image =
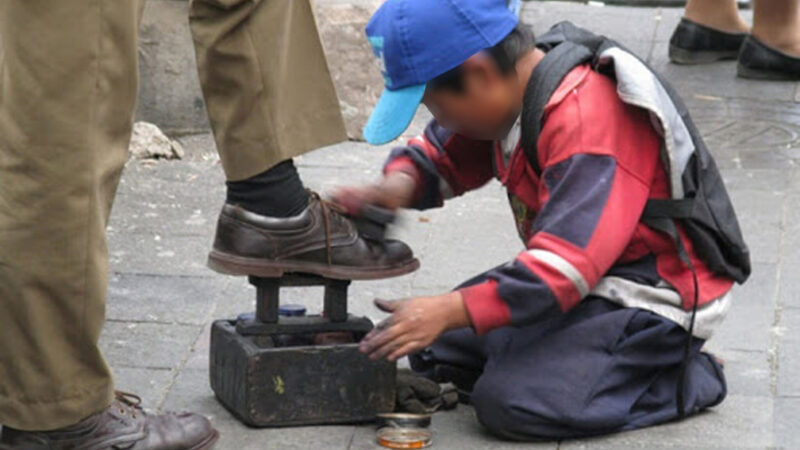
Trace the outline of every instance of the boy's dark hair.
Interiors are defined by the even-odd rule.
[[[535,44],[535,37],[531,28],[525,24],[519,23],[507,36],[494,46],[485,50],[491,57],[502,74],[507,74],[514,71],[516,64],[520,57],[524,55],[534,48]],[[428,82],[428,86],[433,90],[440,89],[447,89],[459,92],[463,91],[463,71],[460,65],[436,77]]]

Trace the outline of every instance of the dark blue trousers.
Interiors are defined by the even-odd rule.
[[[479,337],[469,328],[445,333],[427,350],[411,356],[412,368],[426,376],[442,381],[451,381],[471,394],[470,400],[481,423],[491,432],[507,439],[522,440],[558,439],[590,436],[649,426],[678,418],[676,392],[687,333],[676,324],[649,311],[622,307],[599,297],[589,297],[563,316],[522,328],[504,327]],[[719,404],[726,395],[726,384],[722,368],[710,355],[700,352],[703,341],[695,339],[687,368],[684,389],[685,411],[689,414]]]

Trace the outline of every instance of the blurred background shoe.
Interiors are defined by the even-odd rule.
[[[765,44],[752,36],[748,36],[741,49],[738,59],[738,76],[744,78],[766,80],[780,80],[793,81],[800,80],[800,58],[782,52]]]
[[[700,64],[737,58],[741,47],[748,35],[747,33],[729,33],[705,26],[683,17],[671,36],[669,48],[669,57],[672,62],[678,64]]]

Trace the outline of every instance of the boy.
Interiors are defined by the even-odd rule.
[[[362,340],[361,350],[373,357],[393,360],[409,354],[413,370],[440,381],[452,381],[469,395],[480,423],[499,436],[521,440],[579,437],[638,428],[668,421],[721,403],[727,392],[721,364],[699,349],[725,315],[734,278],[742,282],[749,271],[749,260],[724,188],[700,193],[718,197],[732,229],[718,231],[735,237],[725,248],[697,233],[695,205],[707,212],[718,206],[690,199],[678,231],[671,220],[644,223],[652,204],[667,201],[693,186],[682,186],[680,174],[692,170],[714,182],[718,173],[682,106],[634,57],[618,48],[604,49],[604,62],[613,57],[614,78],[600,73],[595,65],[579,64],[569,70],[546,100],[532,158],[523,143],[533,137],[525,119],[530,117],[539,93],[532,80],[548,79],[557,50],[546,53],[534,46],[532,35],[499,0],[386,0],[367,26],[367,36],[383,66],[386,88],[363,133],[371,144],[388,143],[404,131],[421,101],[435,118],[422,135],[392,152],[378,185],[340,189],[333,196],[348,210],[369,202],[391,208],[428,208],[441,206],[445,199],[478,188],[496,176],[506,187],[520,235],[527,248],[513,260],[470,280],[455,291],[437,296],[375,303],[392,315]],[[720,258],[741,248],[740,277]],[[584,33],[568,23],[561,28],[564,36]],[[659,101],[640,103],[649,109],[632,106],[640,94]],[[680,157],[685,147],[700,156]]]

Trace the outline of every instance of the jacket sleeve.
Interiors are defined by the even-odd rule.
[[[480,334],[505,325],[522,326],[567,312],[586,296],[623,253],[634,235],[647,199],[658,162],[658,148],[656,138],[646,122],[629,124],[641,132],[630,132],[624,147],[639,145],[636,167],[630,167],[630,158],[620,156],[618,149],[583,145],[588,141],[582,135],[580,120],[565,120],[547,130],[553,139],[548,141],[543,130],[540,149],[543,171],[538,181],[538,211],[526,249],[505,265],[487,272],[487,281],[461,290],[474,329]],[[547,145],[542,157],[542,141]]]
[[[422,136],[410,140],[406,146],[395,148],[391,153],[384,167],[384,172],[401,171],[410,174],[416,181],[417,191],[412,209],[427,209],[441,206],[445,200],[483,186],[493,177],[493,142],[474,140],[446,130],[433,119],[426,128]]]

